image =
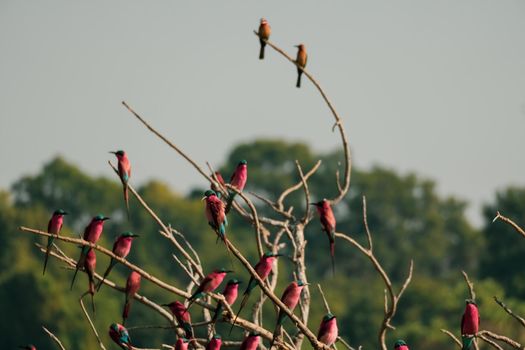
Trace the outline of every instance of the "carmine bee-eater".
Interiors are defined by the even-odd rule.
[[[164,304],[161,306],[167,306],[175,317],[178,323],[178,326],[184,330],[186,334],[186,338],[190,339],[193,338],[193,332],[191,324],[191,318],[190,314],[187,309],[182,303],[178,301],[173,302],[168,304]]]
[[[232,279],[228,281],[228,282],[225,288],[222,293],[225,298],[225,300],[230,306],[233,305],[237,298],[238,294],[238,286],[242,282],[236,279]],[[218,302],[214,315],[212,319],[212,324],[215,324],[218,318],[222,313],[224,306],[222,302]]]
[[[175,345],[175,350],[188,350],[189,340],[185,338],[178,338],[178,339]]]
[[[103,230],[104,222],[110,218],[100,214],[95,216],[87,226],[84,231],[83,238],[84,240],[92,243],[96,243],[99,239],[101,235]],[[81,246],[81,254],[79,260],[77,261],[76,268],[71,284],[71,289],[73,288],[74,282],[79,269],[79,268],[84,266],[84,261],[86,257],[87,252],[91,249],[89,246]]]
[[[258,275],[263,281],[267,278],[271,271],[273,266],[274,261],[281,255],[276,253],[268,252],[263,255],[258,263],[254,267],[254,269]],[[240,313],[246,304],[249,297],[251,291],[256,287],[258,283],[256,279],[252,276],[250,279],[245,291],[244,290],[243,297],[239,310],[237,313],[230,329],[230,334]]]
[[[215,334],[210,340],[206,346],[206,350],[220,350],[222,345],[222,340],[220,335],[219,334]]]
[[[330,251],[332,266],[332,271],[335,275],[335,240],[336,224],[336,220],[328,200],[324,199],[322,201],[315,203],[309,203],[315,206],[319,215],[323,231],[327,234],[329,241],[330,247]]]
[[[318,331],[317,340],[326,345],[330,346],[337,340],[338,334],[338,330],[336,318],[337,317],[328,312],[323,318]]]
[[[203,201],[204,199],[206,203],[205,210],[205,214],[209,224],[214,230],[220,239],[226,244],[226,217],[225,213],[224,204],[217,196],[213,190],[207,190],[204,194]]]
[[[397,350],[409,350],[409,348],[404,340],[397,340],[394,345],[394,349]]]
[[[256,350],[258,346],[260,340],[260,336],[259,333],[254,332],[250,332],[250,333],[243,341],[240,347],[240,350]]]
[[[189,303],[187,309],[189,309],[193,302],[202,297],[207,293],[212,292],[222,283],[227,273],[234,272],[231,270],[227,270],[223,268],[217,269],[210,273],[202,280],[197,289],[188,299]]]
[[[264,59],[264,54],[266,43],[266,42],[269,38],[271,33],[271,28],[266,19],[262,18],[261,17],[258,33],[260,44],[260,50],[259,59]]]
[[[241,160],[238,164],[234,172],[231,177],[230,181],[230,185],[236,188],[237,190],[242,192],[245,186],[247,179],[247,160]],[[228,199],[225,211],[226,215],[230,211],[236,192],[230,190]]]
[[[216,179],[219,184],[223,187],[225,188],[225,182],[220,172],[219,171],[215,171],[213,175],[211,177]],[[211,190],[213,190],[216,194],[219,199],[220,199],[220,188],[213,183],[211,185]]]
[[[109,335],[113,341],[123,349],[128,350],[132,350],[132,346],[130,337],[128,332],[126,328],[118,323],[114,323],[110,325],[109,330]]]
[[[300,280],[296,282],[294,281],[289,284],[283,293],[280,300],[293,312],[300,299],[301,293],[306,284]],[[275,341],[280,334],[281,327],[287,315],[284,310],[280,310],[277,319],[276,327],[275,328],[273,338],[269,348],[270,350],[273,345]]]
[[[297,69],[298,75],[296,86],[298,88],[300,88],[301,84],[301,77],[303,73],[303,69],[304,69],[307,63],[307,55],[306,50],[304,44],[295,45],[298,49],[296,60],[296,64],[298,65]]]
[[[115,255],[119,257],[124,258],[129,254],[134,237],[135,238],[139,236],[127,231],[118,236],[114,243],[112,250]],[[117,260],[111,257],[110,263],[103,276],[103,279],[99,283],[97,287],[97,292],[100,288],[106,278],[109,274],[113,267],[117,264]]]
[[[37,349],[34,345],[30,344],[28,345],[23,346],[19,346],[17,347],[21,349],[32,350],[37,350]]]
[[[140,288],[141,279],[141,275],[136,271],[132,271],[128,276],[125,290],[125,302],[122,315],[123,319],[123,324],[124,326],[129,314],[131,304],[131,300],[132,302],[134,296]]]
[[[47,232],[52,234],[59,235],[61,229],[63,225],[63,216],[68,214],[63,210],[58,208],[53,214],[51,218],[48,223],[48,227]],[[43,275],[45,275],[46,268],[49,256],[50,251],[55,237],[48,237],[48,240],[46,250],[44,263],[43,270]]]
[[[479,330],[480,318],[478,309],[476,303],[470,299],[466,299],[466,305],[465,310],[461,322],[461,331],[463,347],[461,348],[464,350],[468,350],[472,345],[474,338]]]
[[[108,152],[113,154],[117,157],[118,163],[118,174],[123,186],[123,191],[126,208],[128,217],[129,219],[129,198],[128,185],[129,179],[131,175],[131,168],[129,160],[126,154],[123,150],[119,150],[115,152]]]
[[[86,255],[84,264],[84,268],[88,276],[88,292],[91,296],[92,308],[94,315],[95,313],[94,295],[95,293],[95,284],[94,277],[96,269],[96,255],[94,249],[90,248]]]

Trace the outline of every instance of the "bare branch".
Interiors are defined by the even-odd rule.
[[[513,348],[523,350],[524,348],[520,343],[516,341],[505,336],[503,336],[487,330],[483,330],[479,332],[478,331],[478,336],[484,335],[494,340],[502,341],[503,342],[513,347]]]
[[[323,291],[320,284],[318,283],[317,285],[320,293],[323,300],[324,305],[325,307],[326,313],[331,313],[329,305],[326,299]]]
[[[524,230],[512,220],[502,215],[501,215],[499,211],[497,211],[497,214],[493,221],[494,222],[499,219],[500,220],[510,225],[519,233],[524,237],[525,237],[525,230]]]
[[[61,350],[66,350],[65,348],[58,337],[50,331],[44,326],[42,326],[42,328],[56,343]]]
[[[310,215],[310,194],[307,182],[303,173],[302,169],[298,160],[296,160],[295,163],[301,179],[305,194],[305,213],[301,221],[304,225],[308,222]]]
[[[290,187],[284,191],[282,193],[275,204],[282,210],[284,210],[284,206],[283,202],[288,195],[299,189],[303,186],[303,183],[302,178],[298,183]],[[313,166],[311,170],[307,172],[304,176],[304,179],[307,180],[315,173],[321,164],[321,160],[318,160],[316,164]]]
[[[89,293],[87,292],[86,292],[79,298],[79,302],[82,310],[88,321],[95,336],[96,337],[100,347],[102,350],[106,350],[106,349],[102,341],[101,340],[99,335],[83,303],[83,297]]]
[[[373,251],[373,243],[371,233],[368,225],[367,216],[367,208],[366,197],[362,195],[363,218],[364,225],[365,229],[365,233],[366,232],[370,251]]]
[[[480,336],[478,333],[478,337],[493,347],[499,350],[503,350],[503,348],[494,341],[486,336],[482,334]]]
[[[476,295],[474,289],[474,285],[469,279],[468,275],[465,271],[461,271],[467,285],[469,290],[470,300],[471,298],[474,302],[476,298]]]
[[[448,335],[456,344],[460,348],[462,348],[462,342],[453,334],[449,331],[445,329],[441,329],[441,333],[442,332]]]
[[[506,312],[514,318],[524,327],[525,327],[525,319],[520,316],[516,314],[509,308],[508,308],[504,302],[499,300],[496,296],[492,297],[494,298],[495,302],[503,308],[505,312]]]

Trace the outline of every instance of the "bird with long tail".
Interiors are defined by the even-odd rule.
[[[300,299],[301,293],[303,289],[307,284],[300,280],[296,282],[294,281],[289,284],[283,293],[280,300],[283,302],[292,313]],[[279,336],[281,332],[282,325],[287,316],[287,314],[281,309],[278,315],[276,325],[271,343],[269,349],[271,349],[275,341]]]
[[[271,252],[267,252],[261,257],[259,261],[254,267],[254,269],[259,277],[264,281],[270,273],[272,269],[274,261],[278,258],[281,254]],[[237,313],[230,329],[230,334],[240,313],[246,304],[250,295],[251,291],[258,285],[258,281],[252,276],[243,294],[243,298],[239,309]]]
[[[224,204],[218,197],[215,191],[211,190],[207,190],[204,194],[203,201],[205,201],[205,214],[209,224],[217,235],[217,239],[221,239],[226,245],[226,216],[225,211]]]
[[[59,236],[63,223],[64,215],[69,214],[60,208],[53,213],[51,218],[48,223],[47,232]],[[51,236],[48,239],[45,255],[44,263],[43,268],[43,275],[45,275],[46,269],[51,248],[55,237]]]
[[[128,184],[131,174],[131,166],[128,158],[126,152],[122,150],[108,152],[113,154],[117,157],[118,163],[118,174],[123,186],[123,193],[126,206],[127,214],[129,220],[129,195]]]
[[[129,315],[131,304],[131,302],[136,294],[140,288],[141,280],[141,275],[135,271],[131,271],[127,279],[125,290],[125,302],[122,315],[123,319],[123,325],[124,325]]]
[[[175,350],[188,350],[189,340],[185,338],[178,338],[178,339],[175,345]]]
[[[264,57],[266,42],[269,38],[271,33],[271,28],[266,19],[261,17],[260,21],[260,25],[258,30],[258,34],[260,43],[260,51],[259,58],[260,60],[264,59]]]
[[[90,242],[94,244],[98,241],[102,233],[104,225],[104,222],[110,218],[100,214],[93,218],[89,224],[85,228],[83,236],[83,240]],[[89,246],[81,246],[81,254],[79,260],[77,261],[76,268],[71,284],[70,289],[72,289],[79,269],[84,266],[84,261],[86,257],[87,252],[91,249]]]
[[[131,232],[127,231],[118,236],[113,245],[112,252],[117,256],[121,258],[126,258],[129,253],[131,249],[132,243],[134,238],[139,237],[139,236]],[[103,283],[111,271],[113,267],[117,264],[118,260],[114,258],[111,258],[110,263],[97,287],[97,291],[100,290]]]
[[[323,231],[327,234],[329,242],[332,267],[332,273],[335,274],[335,240],[336,224],[336,220],[331,207],[329,201],[325,199],[316,203],[309,203],[315,206],[319,215]]]
[[[242,343],[241,342],[240,350],[256,350],[259,344],[260,338],[260,334],[256,332],[250,332],[248,336],[244,339]]]
[[[94,279],[96,268],[96,255],[94,249],[90,248],[86,255],[84,264],[84,268],[88,277],[88,293],[91,295],[91,299],[93,314],[95,314],[95,305],[94,301],[95,287],[95,277]]]
[[[132,350],[133,348],[129,334],[126,328],[122,325],[117,323],[114,323],[110,325],[109,330],[109,335],[114,342],[120,347],[125,350]]]
[[[227,270],[222,268],[220,269],[216,269],[212,272],[207,275],[200,283],[197,289],[188,299],[188,304],[187,309],[189,309],[192,304],[198,299],[203,297],[207,293],[213,292],[223,281],[225,277],[228,273],[233,272],[232,270]]]
[[[241,160],[238,164],[235,170],[230,179],[230,185],[235,188],[239,191],[242,192],[246,184],[247,180],[247,160]],[[236,192],[232,190],[229,190],[227,203],[226,205],[225,214],[229,213],[233,203],[233,201],[236,195]]]
[[[466,304],[464,313],[461,320],[462,350],[467,350],[471,348],[473,341],[479,330],[480,318],[479,311],[477,305],[474,300],[466,299]]]
[[[235,279],[230,279],[227,283],[222,293],[225,299],[225,301],[229,306],[233,305],[237,298],[238,294],[238,288],[241,281]],[[213,316],[211,320],[213,327],[217,321],[219,316],[221,315],[224,308],[223,304],[220,300],[217,305]]]
[[[409,348],[405,341],[400,339],[401,340],[397,340],[394,344],[394,350],[409,350]]]
[[[332,313],[327,313],[322,320],[318,331],[317,340],[326,345],[330,347],[337,340],[338,334],[338,329],[336,317]]]
[[[220,335],[219,334],[215,334],[210,340],[206,346],[206,350],[220,350],[222,345],[222,340]]]
[[[191,324],[191,316],[186,307],[182,303],[178,301],[173,302],[168,304],[162,304],[162,306],[167,306],[175,317],[177,321],[179,327],[181,327],[185,332],[186,338],[190,339],[193,338],[193,330]]]
[[[304,69],[307,63],[307,55],[306,51],[305,46],[304,44],[300,44],[295,46],[298,48],[297,56],[295,61],[298,67],[297,68],[298,77],[297,80],[296,87],[299,88],[301,87],[301,78],[303,73],[303,69]]]

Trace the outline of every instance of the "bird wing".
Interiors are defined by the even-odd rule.
[[[52,231],[51,230],[52,218],[51,218],[48,223],[47,233],[48,232]]]
[[[212,215],[212,217],[214,221],[213,223],[217,229],[218,229],[220,225],[224,222],[224,205],[222,201],[218,199],[217,200],[213,200],[208,202],[209,204],[209,208]]]
[[[281,299],[281,300],[284,304],[285,301],[288,297],[293,291],[295,288],[294,284],[292,282],[291,284],[287,286],[287,287],[283,293]]]
[[[465,314],[463,314],[462,317],[460,326],[461,328],[461,332],[462,336],[464,334],[463,330],[465,321]]]
[[[318,341],[320,339],[322,335],[326,334],[326,333],[328,330],[328,322],[326,322],[322,321],[321,325],[320,325],[317,337]]]

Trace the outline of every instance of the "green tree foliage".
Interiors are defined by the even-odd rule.
[[[519,222],[525,222],[525,190],[511,188],[498,194],[495,202],[485,209],[486,223],[482,235],[466,219],[464,213],[466,203],[456,198],[439,196],[433,182],[413,174],[399,174],[389,169],[375,167],[368,170],[353,169],[350,194],[334,208],[338,223],[338,231],[349,234],[366,246],[366,238],[362,221],[362,195],[366,195],[368,203],[368,221],[374,237],[375,253],[389,273],[397,290],[405,277],[410,259],[415,259],[415,274],[411,285],[402,299],[394,324],[398,329],[389,335],[391,344],[395,338],[406,338],[413,348],[440,349],[453,345],[438,329],[448,328],[457,334],[467,292],[459,270],[467,270],[476,284],[484,327],[520,338],[519,328],[492,300],[492,295],[501,296],[516,311],[525,314],[525,303],[519,300],[525,291],[520,264],[525,241],[507,225],[490,223],[497,209]],[[97,346],[80,311],[77,298],[87,289],[87,277],[81,273],[72,292],[68,288],[73,272],[52,258],[45,276],[41,273],[43,258],[33,243],[45,243],[42,239],[16,232],[19,225],[45,229],[52,210],[60,207],[70,212],[62,234],[78,236],[93,215],[101,212],[113,218],[106,225],[100,244],[110,248],[115,237],[126,229],[139,234],[128,259],[173,285],[187,285],[188,279],[172,257],[177,251],[158,233],[160,226],[131,198],[131,220],[127,222],[119,180],[108,170],[108,178],[93,178],[60,157],[47,163],[39,174],[22,178],[14,184],[10,192],[0,192],[0,239],[0,299],[5,317],[0,320],[1,348],[13,348],[22,343],[37,342],[40,349],[53,349],[54,345],[39,327],[44,324],[57,333],[68,349],[91,349]],[[353,344],[371,348],[375,347],[378,327],[383,317],[383,285],[367,258],[341,240],[336,241],[337,277],[331,277],[326,234],[321,231],[319,220],[315,219],[306,231],[308,272],[311,283],[321,283],[345,338]],[[255,191],[272,200],[284,189],[299,181],[295,160],[307,171],[320,158],[323,163],[309,183],[313,201],[332,197],[337,191],[335,170],[343,171],[340,152],[317,155],[305,144],[271,140],[260,140],[240,145],[232,150],[221,170],[227,181],[239,159],[247,159],[250,165],[247,191]],[[206,222],[201,201],[202,189],[195,190],[189,197],[176,194],[164,183],[154,180],[135,188],[162,220],[184,234],[204,258],[205,269],[229,265],[226,251]],[[94,322],[108,345],[107,325],[120,319],[123,295],[109,288],[102,288],[95,298],[98,311]],[[238,215],[229,215],[228,236],[251,260],[255,261],[254,230]],[[132,336],[137,345],[145,347],[174,342],[173,330],[134,330]],[[139,303],[134,303],[128,325],[166,324],[165,320]],[[170,302],[177,298],[144,280],[140,291],[156,303]],[[309,326],[315,330],[325,310],[316,289],[312,288],[313,301]],[[284,257],[280,262],[279,284],[275,292],[280,293],[292,277],[289,263]],[[286,201],[295,207],[293,214],[300,217],[305,208],[303,191],[299,190]],[[116,266],[110,278],[123,287],[129,271],[123,266]],[[258,211],[264,215],[277,216],[263,202],[256,200]],[[103,272],[110,260],[98,253],[97,272]],[[78,258],[78,247],[58,243],[71,256]],[[275,316],[271,304],[265,306],[266,324],[272,322]],[[246,281],[250,276],[235,262],[236,277]],[[285,325],[290,332],[295,332],[293,325],[287,321]]]

